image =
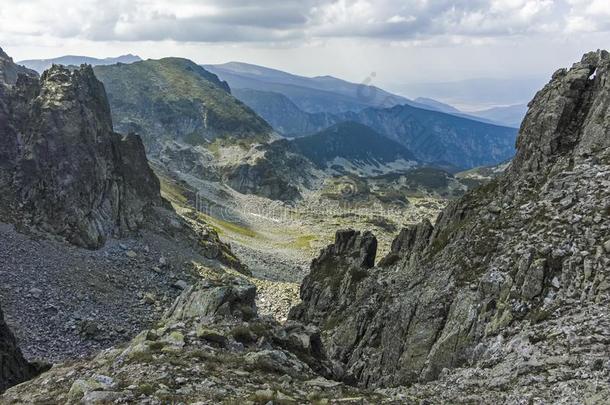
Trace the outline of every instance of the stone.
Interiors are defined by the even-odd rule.
[[[152,305],[156,303],[156,299],[153,293],[145,293],[143,297],[143,302],[147,304]]]
[[[227,337],[218,332],[214,330],[209,329],[202,325],[197,328],[196,333],[197,337],[204,340],[222,345],[225,345],[227,342]]]
[[[40,298],[42,294],[42,290],[41,290],[37,288],[33,288],[29,290],[29,293],[35,298]]]
[[[177,280],[176,282],[172,284],[172,288],[173,287],[180,290],[184,290],[188,288],[188,284],[186,281],[182,280]]]
[[[68,393],[68,397],[73,401],[78,401],[82,400],[85,395],[93,391],[103,390],[104,385],[94,379],[86,379],[88,380],[81,379],[77,379],[72,385]]]
[[[608,240],[604,243],[604,248],[607,253],[610,253],[610,239]]]
[[[106,391],[93,391],[91,392],[87,392],[82,398],[81,403],[84,405],[103,405],[115,403],[119,399],[124,395],[120,392]]]

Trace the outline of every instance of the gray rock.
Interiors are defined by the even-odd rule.
[[[172,286],[177,289],[182,290],[184,290],[188,288],[188,284],[186,281],[182,280],[177,280]]]
[[[164,318],[179,321],[204,317],[228,316],[246,320],[250,319],[256,315],[256,306],[255,301],[256,291],[256,287],[252,285],[236,279],[231,283],[221,283],[204,281],[197,284],[186,289],[167,312]]]
[[[6,116],[8,126],[0,132],[1,144],[0,185],[6,186],[10,199],[18,201],[21,215],[11,214],[11,220],[26,221],[42,231],[62,236],[74,244],[89,248],[97,248],[103,245],[108,237],[114,235],[122,236],[137,230],[145,220],[145,214],[152,206],[162,206],[159,182],[149,166],[141,139],[135,135],[122,136],[113,132],[110,110],[103,85],[96,79],[91,68],[86,66],[72,71],[55,65],[43,74],[40,80],[31,75],[20,75],[16,81],[0,85],[0,116]],[[7,64],[6,55],[0,54],[0,63]],[[18,138],[21,143],[20,149],[15,147]]]

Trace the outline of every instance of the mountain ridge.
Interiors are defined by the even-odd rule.
[[[85,64],[94,66],[101,65],[110,65],[120,63],[128,64],[142,60],[138,55],[127,54],[116,57],[97,58],[85,56],[73,55],[67,55],[55,58],[45,59],[34,59],[19,61],[18,63],[36,71],[41,74],[55,64],[67,66],[79,66]]]

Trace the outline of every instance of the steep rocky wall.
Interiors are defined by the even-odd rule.
[[[122,236],[139,228],[145,220],[145,214],[149,208],[161,205],[159,181],[149,167],[140,138],[134,135],[122,136],[113,132],[109,106],[103,85],[96,79],[90,66],[71,71],[55,65],[39,78],[21,74],[13,86],[9,81],[0,87],[0,135],[2,139],[0,171],[0,184],[6,185],[18,211],[4,210],[5,221],[20,216],[19,220],[40,230],[62,236],[74,244],[89,248],[100,247],[110,235]]]
[[[343,363],[351,376],[362,386],[394,386],[438,378],[443,369],[476,365],[490,354],[497,336],[507,342],[519,331],[538,324],[550,336],[558,331],[553,328],[569,310],[594,314],[586,309],[610,301],[610,170],[608,94],[610,57],[606,51],[589,53],[570,70],[557,72],[550,83],[535,97],[521,130],[516,158],[506,175],[449,205],[433,227],[425,223],[403,231],[393,244],[391,253],[372,269],[369,260],[362,266],[354,262],[365,250],[373,258],[371,235],[346,232],[338,233],[334,244],[312,263],[312,268],[301,289],[302,304],[291,311],[290,318],[319,326],[322,330],[324,345],[330,357]],[[595,361],[603,361],[604,351],[602,347],[582,349],[587,354],[572,363],[572,370],[591,367]],[[538,359],[541,369],[560,367],[546,353]],[[530,345],[535,346],[548,339],[526,336]],[[554,348],[558,355],[570,355],[565,346]],[[606,339],[610,332],[602,325],[598,333]],[[502,349],[508,354],[519,348],[510,346]]]

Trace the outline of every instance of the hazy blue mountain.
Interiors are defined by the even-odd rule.
[[[450,105],[430,98],[422,97],[417,97],[414,101],[420,104],[430,107],[435,110],[438,111],[453,114],[460,114],[461,111],[454,107]]]
[[[496,164],[512,157],[515,151],[516,129],[489,124],[435,111],[424,110],[404,105],[385,109],[378,109],[370,108],[357,113],[347,113],[341,115],[342,120],[359,122],[372,128],[381,134],[401,144],[414,153],[415,157],[419,160],[431,163],[441,162],[458,167],[465,168]]]
[[[135,55],[129,54],[116,57],[112,57],[101,59],[90,57],[69,55],[51,59],[37,59],[20,61],[19,64],[23,65],[40,73],[44,72],[54,64],[69,66],[79,66],[82,64],[88,64],[93,66],[104,65],[110,65],[118,63],[122,63],[127,64],[139,61],[142,59]]]
[[[409,99],[389,93],[377,87],[349,82],[329,76],[315,77],[311,78],[295,75],[277,70],[259,66],[235,62],[221,65],[204,65],[206,69],[216,74],[223,80],[227,81],[232,89],[249,89],[280,93],[288,98],[304,112],[315,113],[321,112],[328,113],[339,113],[349,111],[359,111],[368,107],[384,108],[404,104],[414,104]]]
[[[451,82],[433,83],[419,83],[401,84],[391,87],[396,91],[406,95],[430,98],[458,106],[462,105],[481,106],[489,105],[493,106],[523,104],[529,102],[538,90],[549,80],[545,77],[530,77],[526,78],[506,79],[498,79],[482,78]]]
[[[342,159],[357,165],[376,165],[394,162],[398,160],[409,161],[415,161],[415,155],[401,144],[379,134],[370,127],[353,122],[343,122],[313,135],[294,139],[292,143],[296,146],[297,150],[318,166],[325,168],[337,158]]]
[[[512,127],[519,128],[523,120],[528,109],[527,104],[520,104],[504,107],[497,107],[481,111],[473,112],[470,114],[482,118],[487,119]]]
[[[259,115],[263,118],[279,133],[287,137],[300,136],[314,133],[330,126],[338,121],[337,117],[332,114],[326,113],[309,113],[302,110],[287,97],[282,94],[273,92],[249,89],[238,89],[232,89],[233,95],[251,108]]]

